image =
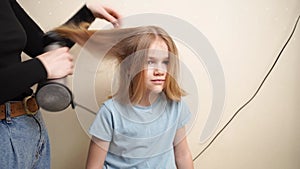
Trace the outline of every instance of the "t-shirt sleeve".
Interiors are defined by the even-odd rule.
[[[103,105],[100,109],[96,117],[89,130],[89,133],[94,136],[105,141],[111,141],[113,132],[113,117],[111,112],[106,105]]]
[[[177,128],[178,129],[183,127],[188,123],[191,118],[191,113],[187,105],[184,101],[180,101],[178,106],[179,114],[180,114],[179,117]]]

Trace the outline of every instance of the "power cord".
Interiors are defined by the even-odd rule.
[[[204,149],[199,153],[198,154],[193,160],[194,161],[195,161],[209,148],[216,139],[224,130],[232,121],[244,107],[250,103],[255,97],[258,93],[268,77],[277,63],[282,53],[289,42],[295,31],[297,27],[300,16],[300,15],[299,15],[297,20],[294,26],[291,34],[276,58],[273,64],[267,73],[257,89],[251,98],[238,109],[224,126],[218,132]]]
[[[77,108],[77,106],[80,107],[85,110],[92,114],[97,115],[97,113],[90,109],[85,106],[84,106],[73,101],[72,105],[73,104],[72,108],[73,107],[74,110],[76,106]]]

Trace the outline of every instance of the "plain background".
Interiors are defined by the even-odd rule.
[[[100,2],[117,10],[125,17],[145,13],[159,13],[166,14],[180,18],[195,26],[206,37],[217,53],[224,72],[226,88],[226,97],[224,110],[215,133],[221,129],[235,112],[253,95],[286,41],[300,12],[300,0],[214,0],[206,1],[202,0],[196,1],[187,0],[183,1],[135,0],[104,0]],[[204,153],[194,162],[195,168],[200,169],[296,169],[300,168],[300,136],[299,132],[300,126],[300,78],[299,74],[300,58],[300,29],[299,26],[271,74],[254,100],[242,110],[239,114]],[[90,113],[86,117],[70,108],[57,113],[52,113],[42,110],[49,132],[52,148],[52,169],[83,169],[85,164],[90,137],[86,132],[89,123],[93,117]],[[212,93],[208,75],[199,63],[191,61],[194,55],[182,45],[178,43],[180,54],[185,62],[189,67],[192,74],[203,74],[199,79],[193,78],[197,82],[198,94],[200,103],[196,103],[187,96],[188,104],[192,107],[196,105],[201,105],[196,110],[197,117],[188,136],[189,144],[194,158],[208,143],[212,138],[201,144],[199,138],[210,109]],[[77,11],[85,2],[81,0],[19,0],[25,9],[45,31],[49,30],[61,24]],[[103,65],[95,81],[96,91],[107,91],[111,71]],[[80,47],[75,45],[71,51],[76,58],[80,53]],[[108,23],[97,20],[93,27],[98,28]],[[97,101],[101,102],[104,98],[97,96]],[[184,84],[189,92],[189,85],[183,81]],[[72,88],[72,76],[70,76],[70,85]]]

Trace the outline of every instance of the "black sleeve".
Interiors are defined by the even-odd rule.
[[[92,13],[87,7],[85,4],[75,15],[68,20],[65,24],[71,24],[78,25],[83,22],[92,23],[95,19],[94,15]],[[66,45],[66,46],[71,47],[74,45],[74,42],[69,39],[65,39]]]
[[[33,58],[24,62],[16,61],[4,67],[0,66],[0,76],[3,80],[0,85],[0,104],[13,99],[18,98],[23,95],[27,93],[31,93],[30,87],[35,84],[41,81],[46,80],[47,76],[47,73],[43,65],[36,57],[44,52],[43,45],[43,39],[44,33],[41,29],[29,16],[23,9],[16,1],[10,1],[12,7],[16,16],[24,29],[27,37],[25,48],[23,50],[27,55]],[[77,24],[82,21],[91,22],[95,20],[95,18],[85,5],[73,16],[66,22],[73,22]],[[67,40],[67,45],[70,47],[75,44],[71,41]],[[11,58],[20,58],[19,53],[18,56],[14,56]]]
[[[95,18],[90,10],[85,6],[83,6],[75,15],[64,24],[62,25],[69,25],[67,24],[78,26],[83,22],[88,23],[94,22]],[[59,42],[61,45],[66,46],[70,48],[76,43],[72,41],[73,40],[63,37],[62,37],[57,33],[54,31],[48,31],[44,36],[44,43],[43,41],[44,46],[46,46],[54,42]]]
[[[25,53],[31,57],[35,57],[38,55],[42,54],[44,51],[43,41],[43,37],[44,33],[40,28],[26,13],[22,8],[18,5],[15,10],[17,16],[25,31],[27,35],[27,41],[26,46],[24,50]],[[66,23],[72,23],[76,25],[77,25],[82,22],[86,22],[90,23],[94,21],[96,19],[95,18],[90,10],[84,5],[74,16],[69,19]],[[65,39],[66,45],[66,46],[71,47],[75,44],[70,39]]]

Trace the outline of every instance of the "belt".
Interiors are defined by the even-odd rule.
[[[36,114],[39,108],[39,107],[36,100],[33,96],[28,96],[24,98],[23,101],[15,101],[7,102],[10,104],[10,108],[11,112],[10,113],[10,117],[15,117],[27,114],[28,115],[32,115]],[[0,107],[0,120],[5,119],[6,117],[6,104],[1,104]]]

